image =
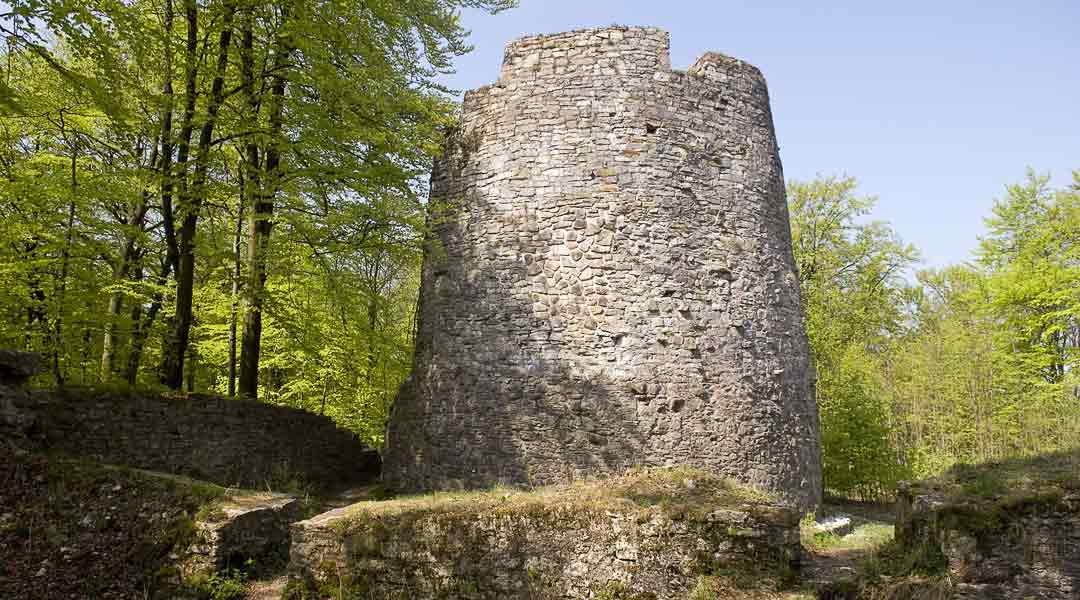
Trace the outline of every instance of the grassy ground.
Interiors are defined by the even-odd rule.
[[[894,513],[891,506],[832,498],[827,501],[816,514],[805,518],[801,524],[802,541],[804,552],[804,561],[801,578],[804,585],[815,590],[824,590],[827,598],[828,590],[840,582],[856,579],[864,568],[865,562],[873,560],[878,552],[892,542],[894,534]],[[841,515],[850,518],[854,529],[846,535],[824,532],[816,527],[814,517],[824,520],[828,517]]]
[[[912,489],[917,492],[931,492],[941,496],[947,502],[954,504],[1011,506],[1031,500],[1047,499],[1051,500],[1069,492],[1080,491],[1080,449],[1033,457],[974,465],[958,464],[940,476],[912,484]]]
[[[432,493],[364,503],[364,514],[369,515],[387,515],[417,511],[466,511],[471,513],[480,510],[512,511],[519,508],[524,510],[537,504],[555,504],[585,508],[644,507],[657,507],[667,514],[682,515],[744,505],[770,505],[774,500],[767,495],[751,488],[734,484],[731,480],[686,467],[633,470],[624,475],[595,480],[584,480],[562,485],[539,488],[525,491],[512,488],[496,488],[491,490]]]

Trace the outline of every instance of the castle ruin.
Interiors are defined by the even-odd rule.
[[[670,69],[668,33],[657,29],[615,27],[520,39],[508,45],[499,82],[466,94],[461,125],[433,172],[430,209],[435,237],[424,260],[415,371],[395,402],[384,459],[384,480],[397,491],[473,488],[501,484],[532,486],[621,471],[633,466],[695,465],[768,490],[806,510],[821,500],[820,437],[809,348],[803,324],[782,175],[765,80],[755,66],[709,52],[685,72]]]

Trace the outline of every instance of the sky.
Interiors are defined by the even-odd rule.
[[[450,87],[466,91],[497,80],[505,43],[520,36],[618,24],[662,27],[671,34],[672,67],[686,70],[704,51],[719,51],[759,66],[768,82],[785,178],[805,180],[820,175],[849,175],[859,179],[859,193],[879,198],[871,218],[889,222],[902,238],[920,248],[924,267],[938,267],[971,259],[995,198],[1003,197],[1006,184],[1023,181],[1028,168],[1051,173],[1056,187],[1070,184],[1072,171],[1080,168],[1080,0],[979,1],[955,0],[888,2],[869,0],[816,1],[632,0],[521,0],[521,6],[495,16],[469,9],[461,15],[475,51],[456,60],[456,73],[443,79]]]

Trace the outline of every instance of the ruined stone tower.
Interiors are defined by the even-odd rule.
[[[432,177],[432,222],[437,236],[424,261],[415,372],[399,394],[390,423],[383,475],[388,485],[402,491],[548,483],[645,465],[695,464],[771,490],[807,509],[821,498],[819,430],[808,344],[803,325],[783,182],[765,80],[754,66],[720,54],[706,53],[686,73],[670,69],[668,34],[658,29],[618,27],[520,39],[508,45],[499,82],[466,94],[461,126]]]

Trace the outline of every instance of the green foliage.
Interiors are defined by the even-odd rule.
[[[1080,409],[1075,371],[1079,341],[1077,317],[1080,306],[1080,264],[1076,242],[1080,237],[1080,185],[1052,192],[1048,187],[1048,178],[1031,173],[1024,184],[1009,186],[1005,198],[996,202],[976,263],[918,274],[922,290],[913,303],[911,332],[901,342],[889,365],[891,399],[902,426],[900,430],[916,475],[936,474],[957,463],[977,463],[1080,447]]]
[[[918,273],[914,283],[900,277],[917,256],[884,225],[859,221],[873,202],[853,196],[854,180],[823,179],[809,183],[792,183],[789,191],[795,256],[799,267],[809,334],[818,376],[817,393],[821,412],[825,487],[834,493],[873,498],[889,496],[899,478],[932,476],[958,464],[1033,455],[1080,446],[1080,404],[1076,371],[1080,341],[1080,172],[1069,189],[1051,190],[1048,178],[1030,173],[1025,183],[1008,187],[1006,197],[996,202],[976,262]]]
[[[817,374],[816,390],[821,419],[825,487],[836,493],[874,498],[885,495],[907,474],[891,434],[890,409],[881,391],[881,361],[892,343],[892,336],[903,327],[904,272],[918,257],[912,246],[903,244],[885,223],[859,221],[874,205],[874,199],[856,196],[854,179],[825,178],[806,183],[792,181],[788,190],[794,252],[799,272],[807,328]]]
[[[199,595],[207,600],[238,600],[245,597],[245,589],[247,578],[246,573],[238,569],[232,568],[222,572],[213,572],[192,582],[192,586]]]
[[[465,8],[499,12],[516,4],[511,0],[411,0],[407,2],[185,1],[18,0],[0,28],[7,37],[0,114],[0,346],[42,351],[51,370],[38,384],[177,384],[174,365],[182,361],[185,390],[229,393],[232,355],[253,353],[258,394],[261,400],[324,413],[380,446],[391,401],[410,368],[421,242],[425,235],[424,178],[455,116],[452,95],[435,82],[468,47],[458,13]],[[184,270],[182,283],[180,264],[189,247],[196,266]],[[262,330],[246,327],[255,314]]]
[[[699,576],[687,599],[690,600],[717,600],[718,596],[714,589],[710,579],[704,576]]]

